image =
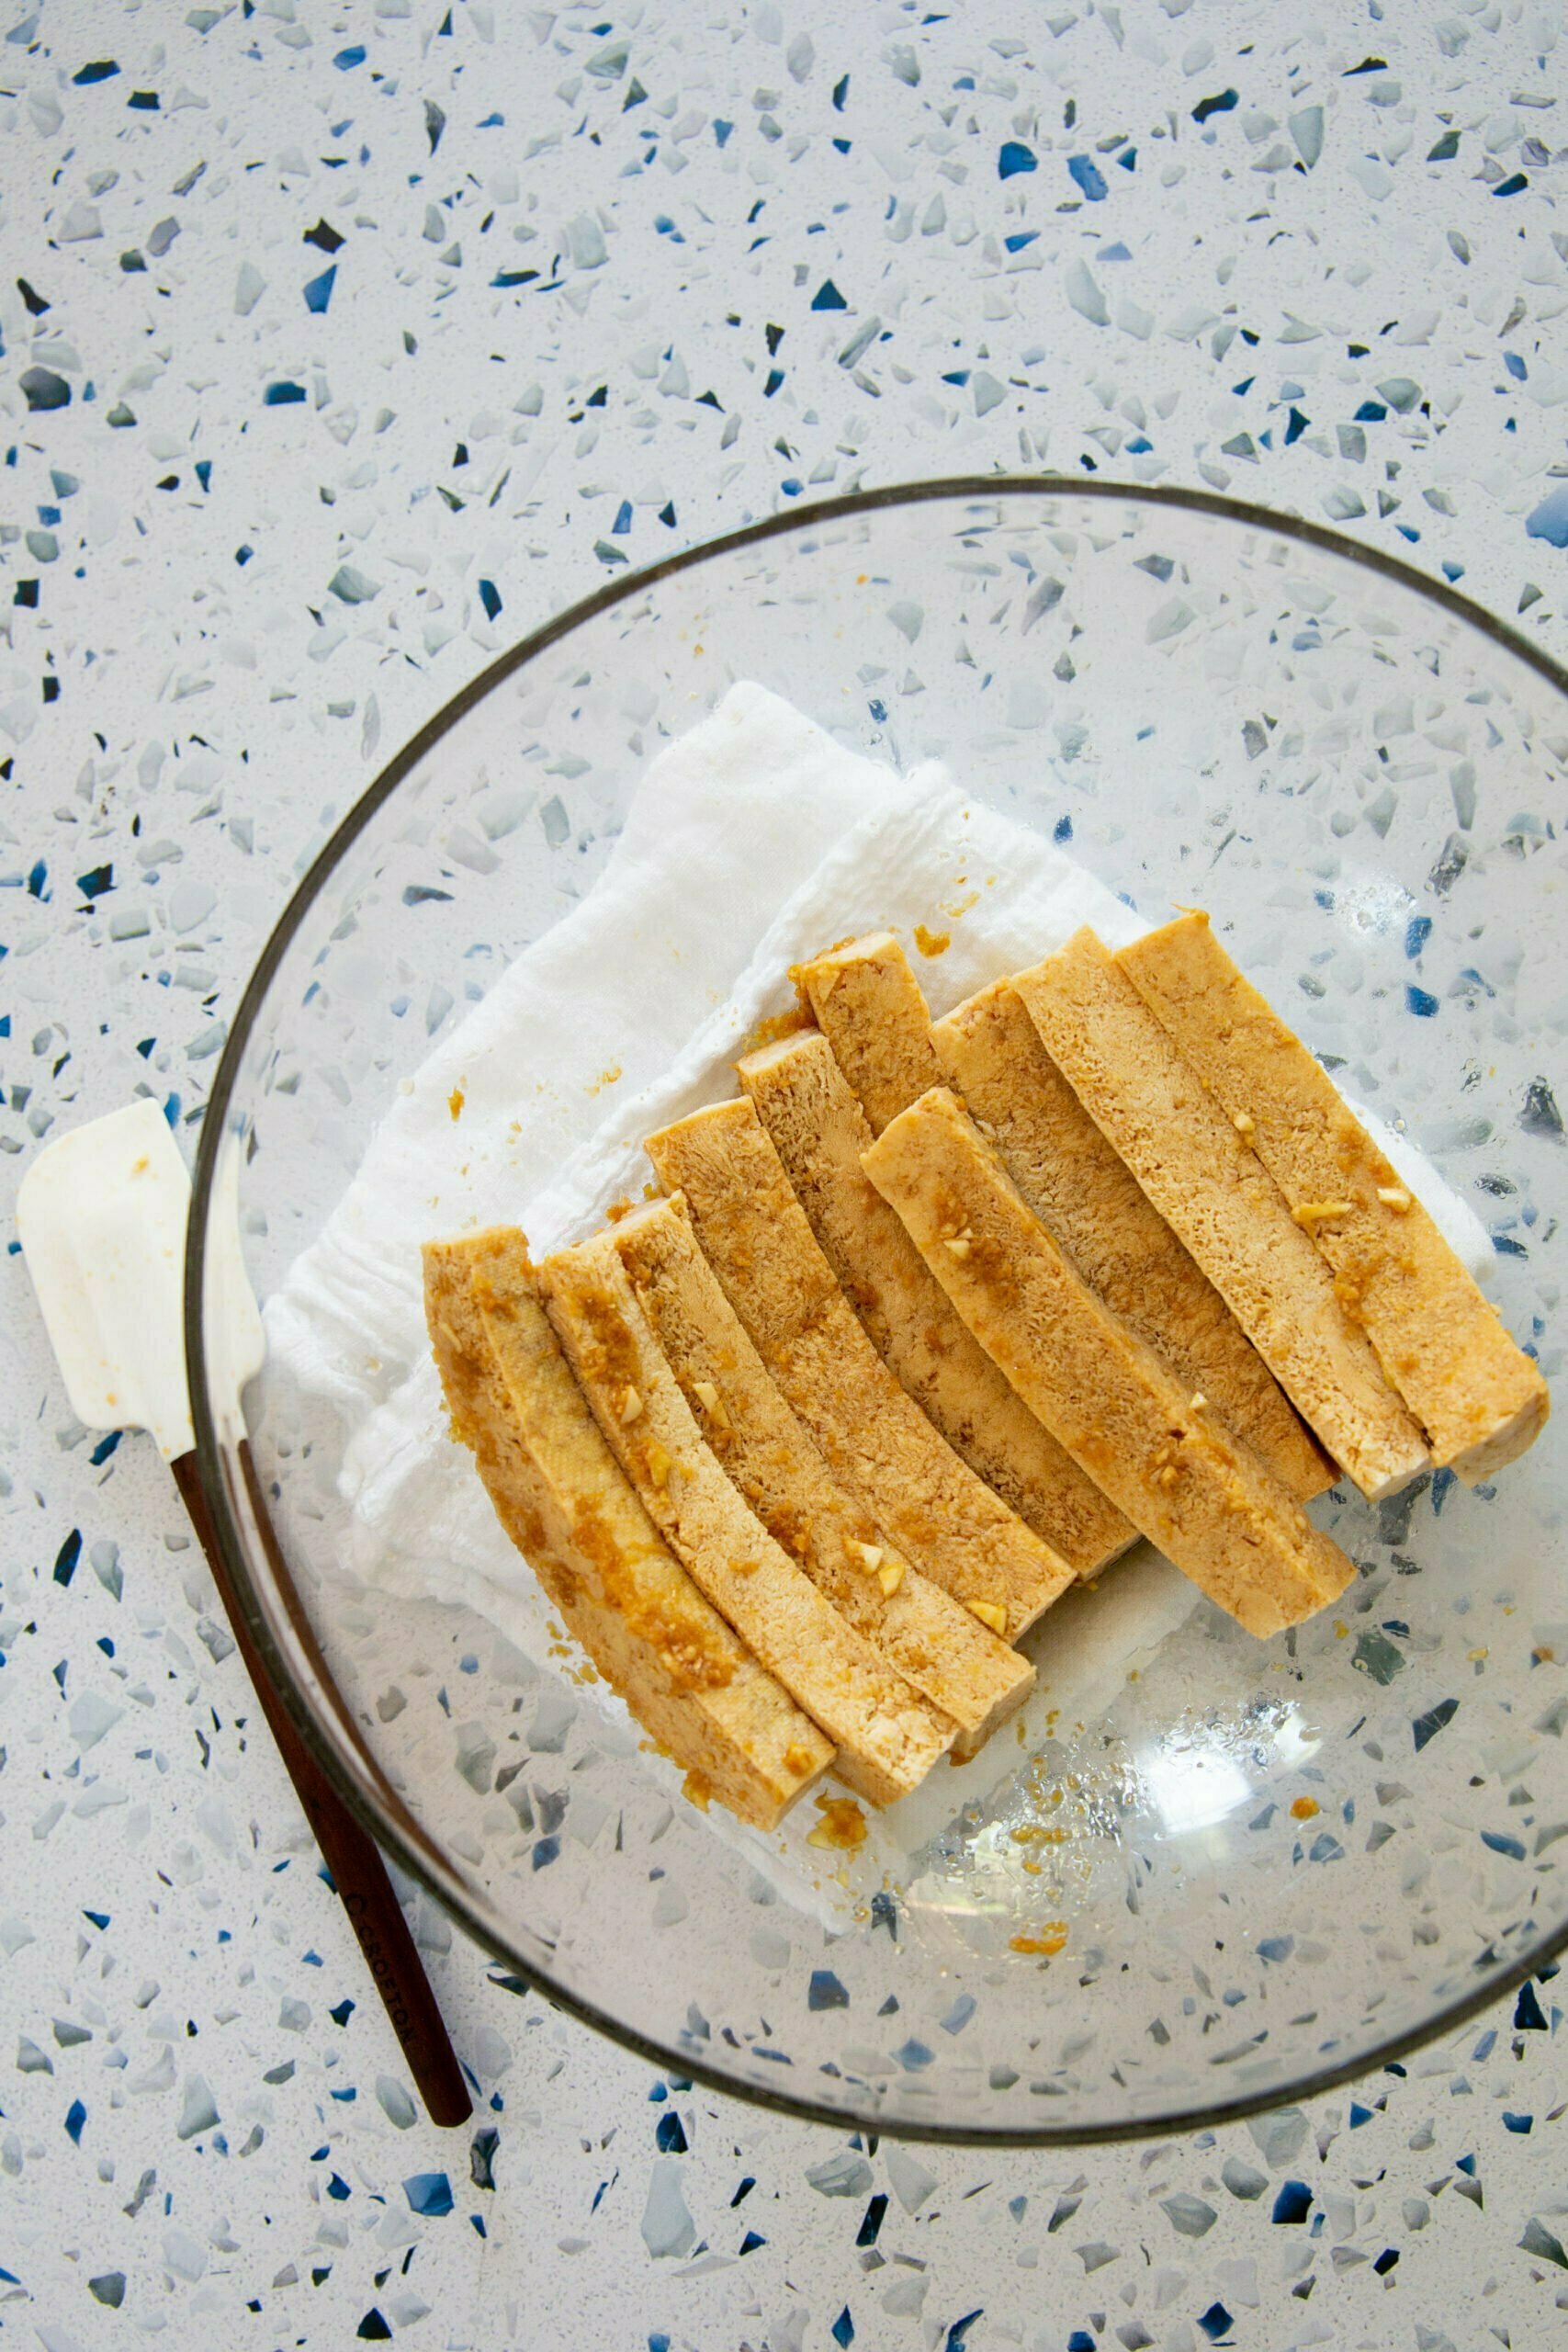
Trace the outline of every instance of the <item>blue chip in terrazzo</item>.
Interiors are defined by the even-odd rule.
[[[1091,202],[1103,201],[1108,193],[1107,182],[1090,157],[1080,154],[1067,158],[1067,171],[1085,199]]]
[[[1412,1724],[1413,1744],[1417,1752],[1450,1724],[1458,1711],[1459,1702],[1451,1697],[1438,1702]]]
[[[455,2206],[449,2179],[445,2172],[435,2171],[417,2174],[404,2180],[402,2187],[411,2211],[425,2217],[440,2217],[450,2213]]]
[[[1533,1982],[1528,1978],[1521,1986],[1516,2001],[1513,2021],[1515,2030],[1549,2030],[1548,2021],[1541,2009]]]

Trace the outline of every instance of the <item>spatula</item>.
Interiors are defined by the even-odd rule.
[[[186,1384],[182,1317],[183,1273],[189,1184],[184,1163],[158,1103],[145,1099],[63,1135],[38,1154],[18,1189],[16,1221],[28,1268],[73,1410],[89,1428],[143,1428],[160,1445],[205,1553],[243,1663],[431,2118],[437,2125],[457,2126],[472,2111],[469,2094],[380,1852],[319,1765],[277,1693],[245,1618],[209,1514],[198,1475]],[[215,1220],[224,1242],[208,1288],[215,1358],[223,1367],[224,1416],[239,1435],[241,1391],[263,1363],[263,1329],[241,1259],[236,1213]],[[298,1625],[305,1620],[291,1587],[284,1594]],[[287,1584],[287,1572],[275,1555],[273,1568]]]

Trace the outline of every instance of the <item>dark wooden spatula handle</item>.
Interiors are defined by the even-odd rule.
[[[274,1738],[344,1905],[427,2111],[436,2125],[456,2128],[471,2115],[470,2096],[380,1851],[319,1765],[278,1695],[247,1624],[220,1550],[201,1487],[194,1452],[174,1459],[170,1467],[217,1584],[232,1634]]]

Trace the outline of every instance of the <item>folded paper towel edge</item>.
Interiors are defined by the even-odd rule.
[[[698,830],[712,831],[733,797],[736,759],[752,782],[752,819],[777,844],[782,826],[797,858],[818,862],[853,815],[897,801],[912,780],[840,742],[828,729],[755,681],[739,681],[699,723],[660,749],[633,795],[624,827],[591,890],[557,923],[520,953],[450,1033],[435,1042],[385,1114],[320,1232],[294,1261],[263,1309],[272,1357],[307,1391],[346,1409],[376,1397],[411,1360],[390,1344],[395,1330],[412,1331],[418,1310],[418,1279],[412,1249],[406,1279],[386,1266],[385,1193],[400,1190],[399,1160],[425,1150],[424,1122],[442,1134],[451,1090],[471,1064],[503,1058],[508,1030],[517,1025],[529,989],[554,961],[604,956],[605,923],[634,933],[637,909],[686,886]],[[755,861],[736,852],[730,879],[754,893],[758,928],[765,928],[780,900],[773,857]],[[476,1135],[471,1114],[466,1134],[472,1157],[496,1161],[495,1142]],[[596,1090],[584,1085],[563,1093],[575,1117]],[[736,968],[727,961],[719,980],[727,990]]]

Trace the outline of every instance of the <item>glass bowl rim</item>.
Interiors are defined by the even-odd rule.
[[[976,2125],[879,2113],[872,2102],[842,2107],[748,2082],[685,2048],[672,2048],[603,2009],[523,1957],[482,1917],[463,1880],[420,1829],[372,1761],[362,1778],[323,1728],[274,1638],[221,1470],[224,1447],[210,1403],[203,1311],[207,1229],[231,1102],[253,1030],[288,948],[347,852],[378,812],[448,732],[513,673],[593,617],[664,580],[739,550],[858,514],[929,503],[1048,498],[1177,509],[1296,541],[1393,582],[1461,622],[1526,665],[1568,701],[1568,668],[1483,605],[1397,557],[1298,515],[1195,488],[1041,474],[1001,473],[934,477],[824,497],[773,514],[613,579],[572,603],[482,666],[387,763],[335,825],[295,886],[263,947],[232,1018],[198,1135],[185,1260],[184,1319],[186,1373],[200,1486],[249,1628],[300,1736],[367,1830],[478,1945],[544,1999],[649,2064],[720,2094],[803,2121],[931,2144],[1023,2148],[1103,2144],[1173,2136],[1245,2119],[1351,2083],[1436,2041],[1506,1998],[1568,1948],[1568,1917],[1524,1960],[1351,2059],[1302,2072],[1270,2089],[1141,2117],[1072,2125]],[[253,1507],[265,1511],[259,1479],[249,1480]]]

